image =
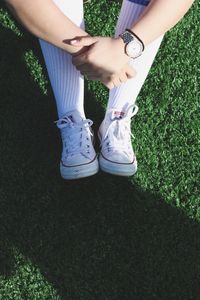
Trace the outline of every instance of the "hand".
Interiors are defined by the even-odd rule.
[[[69,43],[76,47],[85,46],[89,47],[84,53],[72,55],[72,62],[76,67],[83,75],[87,75],[88,79],[96,80],[100,80],[104,85],[110,89],[116,86],[119,86],[122,82],[126,82],[129,78],[133,78],[136,73],[134,69],[128,64],[130,59],[124,52],[124,43],[121,38],[97,37],[86,36],[79,39],[69,41],[71,42]]]

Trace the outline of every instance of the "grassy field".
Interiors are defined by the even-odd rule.
[[[1,2],[0,7],[0,99],[0,159],[1,163],[0,174],[0,300],[155,300],[199,300],[200,283],[200,200],[197,188],[199,182],[198,141],[198,133],[199,121],[197,115],[199,92],[199,60],[200,54],[199,41],[199,4],[197,0],[182,20],[166,34],[147,79],[137,100],[140,109],[133,122],[134,146],[139,164],[138,174],[128,179],[109,175],[101,172],[95,176],[78,181],[66,182],[60,178],[58,165],[60,157],[61,145],[59,133],[53,122],[57,117],[56,107],[37,39],[24,30],[11,16]],[[85,5],[86,27],[91,34],[112,35],[120,8],[120,1],[95,0]],[[98,82],[85,81],[85,107],[88,117],[94,121],[96,130],[103,117],[109,92]]]

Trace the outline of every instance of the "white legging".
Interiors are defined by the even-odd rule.
[[[76,70],[71,61],[71,55],[65,51],[47,42],[39,39],[49,77],[56,101],[59,119],[66,113],[75,109],[79,110],[85,117],[84,108],[84,79],[80,72]],[[141,56],[131,62],[137,73],[135,77],[122,84],[118,87],[112,89],[109,93],[109,98],[107,108],[116,108],[121,111],[126,103],[133,104],[136,100],[152,65],[161,43],[164,35],[161,36],[148,45]],[[136,21],[148,4],[149,0],[123,0],[115,32],[115,36],[117,36]],[[67,0],[53,0],[62,12],[78,26],[84,29],[83,0],[75,0],[71,1]]]

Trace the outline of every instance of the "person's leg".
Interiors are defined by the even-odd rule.
[[[73,65],[71,59],[71,55],[65,51],[41,39],[39,40],[45,61],[49,77],[56,101],[58,116],[60,118],[66,114],[66,113],[75,109],[79,111],[81,115],[85,116],[84,111],[84,80],[82,75],[76,69]],[[83,0],[75,0],[71,1],[67,0],[54,0],[55,3],[63,13],[67,16],[78,26],[84,29],[83,4]]]
[[[158,51],[164,35],[162,35],[155,40],[146,47],[142,55],[136,59],[131,61],[130,63],[136,71],[137,73],[135,77],[122,84],[118,87],[114,88],[110,90],[108,103],[107,108],[116,108],[121,111],[125,105],[130,104],[128,105],[134,104],[138,96],[148,74],[153,63],[155,57]],[[148,0],[123,0],[121,9],[116,28],[115,37],[119,36],[125,29],[130,27],[134,21],[136,21],[146,8],[150,1]]]
[[[76,179],[93,175],[97,173],[99,167],[96,153],[93,144],[92,134],[90,128],[92,124],[91,120],[85,118],[84,107],[84,81],[83,77],[72,64],[72,56],[65,51],[45,41],[40,40],[40,43],[49,77],[56,101],[59,119],[56,123],[58,128],[61,130],[61,134],[63,145],[62,155],[60,163],[60,168],[61,176],[65,179]],[[83,8],[83,0],[75,0],[71,1],[67,0],[53,0],[64,14],[74,22],[78,26],[84,29]]]
[[[100,126],[98,133],[99,139],[101,143],[101,152],[99,158],[100,167],[104,171],[112,174],[124,176],[132,176],[137,170],[137,161],[132,147],[131,136],[131,119],[137,112],[138,108],[135,104],[138,95],[143,85],[159,48],[164,35],[162,35],[146,47],[142,55],[135,60],[130,60],[130,63],[136,71],[137,73],[135,77],[122,84],[118,87],[112,89],[109,93],[109,98],[105,117]],[[123,0],[121,9],[116,28],[115,36],[117,37],[121,33],[127,28],[128,28],[139,18],[146,8],[150,1],[148,0]]]

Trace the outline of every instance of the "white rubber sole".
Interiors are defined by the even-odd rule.
[[[99,165],[101,170],[107,173],[109,173],[113,175],[122,176],[133,176],[137,171],[137,162],[136,158],[132,164],[121,164],[113,162],[106,160],[100,153],[99,160]]]
[[[83,178],[91,176],[96,174],[99,170],[99,165],[98,160],[96,157],[92,162],[84,165],[72,166],[64,166],[61,161],[60,164],[60,170],[61,176],[63,179],[70,180]]]

